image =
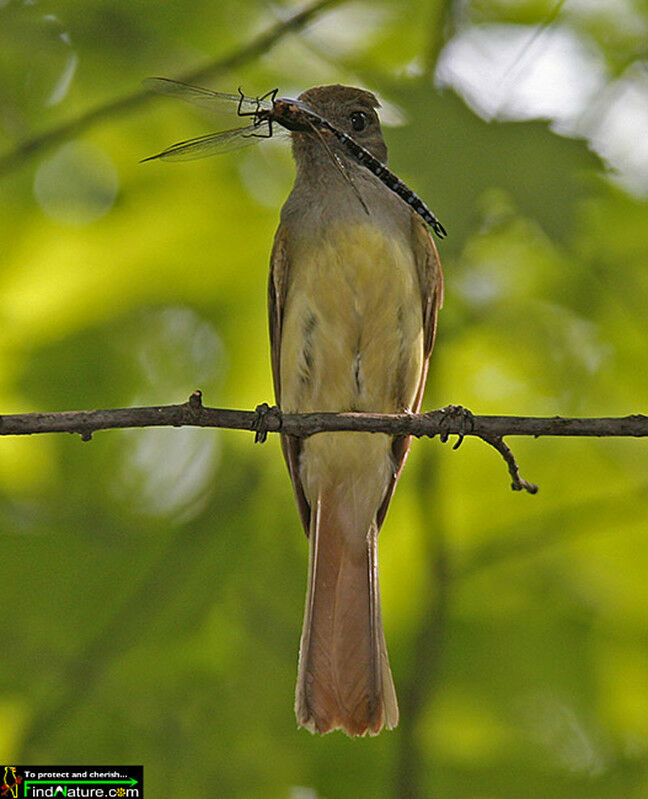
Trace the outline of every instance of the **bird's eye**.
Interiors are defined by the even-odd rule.
[[[360,111],[356,111],[351,114],[350,119],[353,130],[359,132],[364,130],[367,124],[367,114]]]

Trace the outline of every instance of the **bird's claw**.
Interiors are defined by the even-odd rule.
[[[440,410],[442,415],[441,426],[440,439],[442,443],[446,443],[451,433],[456,433],[459,437],[453,446],[453,450],[458,449],[467,434],[473,432],[474,428],[474,417],[471,411],[459,405],[450,405]]]
[[[274,417],[280,420],[280,412],[277,406],[270,406],[264,402],[255,408],[256,418],[253,424],[253,428],[255,432],[255,443],[263,443],[266,441],[269,428],[269,420]]]

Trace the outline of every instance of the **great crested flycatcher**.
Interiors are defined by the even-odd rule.
[[[444,287],[436,246],[420,217],[330,136],[314,131],[292,132],[292,146],[297,169],[294,187],[282,210],[271,259],[269,286],[269,313],[273,376],[277,402],[283,412],[347,411],[392,413],[419,410]],[[375,734],[398,723],[398,707],[382,626],[378,580],[377,537],[410,446],[410,438],[358,432],[331,432],[303,439],[282,435],[282,444],[303,525],[309,538],[309,574],[295,706],[298,724],[320,734],[338,728],[350,735]],[[373,94],[357,88],[336,85],[311,88],[298,99],[386,163],[387,153],[375,108],[380,105]]]

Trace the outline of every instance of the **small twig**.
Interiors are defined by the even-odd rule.
[[[503,457],[507,465],[512,481],[511,486],[512,490],[517,491],[525,490],[532,495],[538,493],[538,486],[523,479],[520,474],[519,468],[514,455],[510,448],[500,436],[491,436],[481,435],[481,439],[495,448]]]

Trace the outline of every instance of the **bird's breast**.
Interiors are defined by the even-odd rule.
[[[290,412],[355,410],[359,411],[394,412],[411,406],[418,386],[423,360],[422,307],[416,267],[411,246],[405,237],[387,233],[372,224],[355,222],[332,225],[316,236],[299,235],[290,254],[289,281],[283,316],[281,355],[282,408]]]

